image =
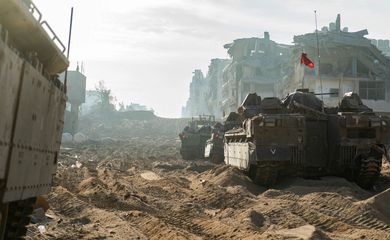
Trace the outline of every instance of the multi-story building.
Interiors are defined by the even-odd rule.
[[[192,78],[192,80],[190,84],[190,91],[189,98],[187,101],[186,105],[182,110],[182,117],[191,117],[203,114],[208,114],[207,103],[208,89],[207,82],[201,70],[197,69],[192,73],[194,74]]]
[[[332,93],[327,95],[323,95],[323,99],[326,105],[331,106],[336,106],[339,102],[342,96],[347,92],[355,92],[359,94],[365,104],[377,111],[390,111],[390,59],[383,54],[375,45],[371,44],[371,40],[363,37],[368,34],[367,30],[363,30],[356,32],[348,32],[347,28],[341,30],[340,23],[340,15],[338,15],[335,23],[331,23],[328,28],[324,27],[321,31],[302,35],[294,36],[294,42],[295,44],[292,56],[293,63],[291,71],[280,84],[280,90],[278,95],[282,96],[298,88],[307,88],[311,91],[318,93]],[[308,53],[306,54],[315,64],[315,69],[310,69],[300,64],[300,57],[302,52]],[[318,58],[318,49],[320,54]]]
[[[291,47],[287,45],[279,44],[271,40],[268,32],[265,32],[263,38],[248,38],[236,39],[232,43],[224,45],[233,61],[225,68],[223,75],[222,96],[222,109],[225,116],[232,111],[236,111],[237,107],[240,105],[247,94],[255,92],[264,97],[276,96],[276,85],[286,73],[287,67],[290,57],[291,51]]]
[[[191,87],[191,93],[185,109],[192,111],[186,116],[193,116],[199,114],[213,114],[219,117],[224,116],[237,109],[247,94],[255,92],[263,98],[271,96],[283,97],[299,88],[308,88],[311,92],[324,93],[321,97],[327,106],[336,106],[346,92],[357,92],[366,105],[378,112],[390,112],[390,40],[376,40],[366,38],[367,30],[349,32],[347,27],[341,28],[340,14],[335,21],[330,23],[328,27],[323,27],[320,31],[294,36],[294,45],[283,45],[270,40],[269,33],[265,32],[263,38],[248,38],[236,39],[231,43],[224,46],[231,58],[230,64],[225,60],[212,60],[207,77],[194,77]],[[314,62],[315,67],[311,69],[300,63],[301,53],[306,53],[308,58]]]
[[[222,119],[222,110],[221,106],[222,100],[222,81],[223,69],[229,64],[230,60],[226,59],[220,59],[216,58],[211,60],[206,77],[205,78],[201,70],[195,70],[192,80],[190,84],[190,95],[185,107],[182,108],[182,117],[191,117],[205,114],[208,115],[214,115],[218,119]]]
[[[390,57],[390,40],[386,39],[387,40],[379,39],[371,39],[371,43],[379,49],[385,55],[389,57]]]
[[[206,81],[208,85],[207,106],[209,114],[214,115],[218,119],[222,119],[223,115],[222,104],[223,99],[222,98],[222,87],[223,79],[223,71],[227,65],[231,62],[229,59],[221,59],[215,58],[217,59],[212,59],[208,69],[208,72],[206,77]]]

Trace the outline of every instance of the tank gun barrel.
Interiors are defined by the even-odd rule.
[[[331,92],[327,93],[312,93],[315,95],[337,95],[340,93],[336,92]]]

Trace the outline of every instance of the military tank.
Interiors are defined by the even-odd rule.
[[[199,118],[192,118],[187,125],[179,135],[180,141],[181,139],[181,144],[180,153],[183,159],[187,160],[200,159],[204,159],[206,141],[209,139],[212,133],[212,126],[214,126],[216,122],[214,116],[208,115],[200,115]]]
[[[29,222],[29,216],[32,212],[36,197],[46,194],[50,191],[53,177],[56,171],[57,160],[59,151],[63,124],[63,116],[66,103],[66,96],[64,86],[58,79],[58,73],[65,71],[70,64],[64,54],[65,48],[37,8],[30,0],[0,0],[0,112],[2,116],[0,120],[0,208],[1,214],[0,239],[14,239],[22,237],[26,232],[26,226]]]
[[[225,132],[225,163],[235,166],[247,172],[252,179],[260,185],[269,186],[275,184],[278,178],[286,176],[317,177],[328,175],[336,175],[346,177],[357,182],[363,188],[368,189],[372,187],[380,173],[382,157],[386,152],[385,144],[389,144],[389,120],[376,114],[370,109],[363,105],[357,94],[345,95],[339,107],[334,109],[324,108],[323,102],[314,95],[306,90],[300,90],[290,94],[283,100],[276,98],[266,98],[259,101],[259,97],[255,94],[249,94],[238,111],[244,118],[241,127]]]

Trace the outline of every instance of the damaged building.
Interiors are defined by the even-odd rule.
[[[286,72],[291,53],[291,46],[287,45],[279,44],[271,40],[268,32],[264,32],[264,38],[245,38],[233,40],[233,43],[225,44],[224,47],[233,61],[225,68],[223,74],[222,97],[222,110],[225,115],[237,109],[247,94],[255,92],[263,97],[269,97],[276,96],[276,87],[275,83],[279,82]]]
[[[366,105],[378,112],[390,112],[390,40],[366,39],[368,33],[366,29],[355,32],[350,32],[347,27],[341,27],[341,18],[338,14],[336,21],[318,31],[295,36],[293,40],[294,45],[286,45],[277,43],[271,40],[269,33],[265,32],[263,38],[247,38],[237,39],[224,46],[231,58],[229,63],[225,60],[220,67],[215,67],[215,74],[213,61],[209,68],[208,76],[204,78],[200,71],[195,73],[191,86],[191,92],[183,116],[191,117],[201,114],[213,114],[219,118],[237,110],[246,94],[255,92],[263,98],[273,96],[282,98],[299,88],[308,88],[311,92],[324,93],[321,97],[327,106],[336,106],[346,92],[355,92],[360,95]],[[314,62],[315,67],[311,69],[300,63],[302,53],[306,53],[308,58]],[[318,57],[318,49],[321,57]],[[219,77],[207,77],[216,75]]]
[[[280,85],[278,95],[283,96],[292,91],[298,88],[308,88],[310,91],[318,93],[331,93],[322,96],[325,104],[329,106],[336,106],[345,92],[357,92],[363,100],[365,104],[377,111],[384,112],[390,110],[390,59],[381,52],[371,41],[365,37],[368,33],[367,29],[355,32],[348,32],[348,28],[341,29],[340,15],[338,15],[336,21],[318,31],[318,48],[317,47],[317,37],[315,32],[302,35],[294,36],[294,41],[295,45],[293,50],[291,72],[278,84]],[[302,52],[305,52],[310,59],[314,62],[316,67],[312,69],[305,67],[300,64],[300,57]],[[318,49],[320,53],[320,58],[318,58]]]
[[[219,86],[222,86],[223,69],[230,63],[230,60],[216,58],[211,60],[206,77],[205,78],[201,70],[196,70],[192,73],[194,74],[192,80],[190,84],[190,95],[185,107],[183,107],[182,112],[182,117],[191,117],[205,114],[208,115],[214,115],[218,119],[222,118],[222,110],[221,106],[222,102],[222,88]]]
[[[379,49],[385,55],[389,57],[390,57],[390,40],[386,39],[387,40],[379,39],[373,39],[372,38],[371,43]]]
[[[185,117],[191,117],[203,114],[207,114],[208,113],[207,106],[207,96],[208,91],[206,81],[202,72],[200,69],[196,69],[193,73],[192,82],[191,80],[190,86],[190,90],[189,97],[187,101],[186,105],[182,110],[182,116]]]
[[[212,59],[209,67],[206,79],[208,85],[207,106],[209,115],[214,115],[218,119],[222,119],[223,115],[222,112],[222,100],[223,102],[222,93],[222,89],[221,87],[223,83],[223,71],[226,67],[231,61],[227,59]]]

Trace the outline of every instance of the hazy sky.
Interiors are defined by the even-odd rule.
[[[228,58],[224,45],[238,38],[262,36],[264,31],[269,31],[272,40],[282,43],[291,43],[294,35],[306,33],[314,30],[314,9],[317,10],[319,28],[335,20],[337,13],[341,13],[341,27],[348,26],[350,32],[368,28],[370,38],[390,39],[389,19],[390,1],[386,0],[272,0],[145,0],[34,0],[36,4],[63,42],[67,42],[70,8],[74,5],[74,25],[71,52],[71,69],[75,68],[77,61],[84,62],[87,79],[87,88],[92,90],[98,81],[103,80],[120,102],[137,102],[153,108],[159,116],[172,117],[179,117],[183,106],[188,98],[193,69],[202,69],[205,75],[211,58]]]

